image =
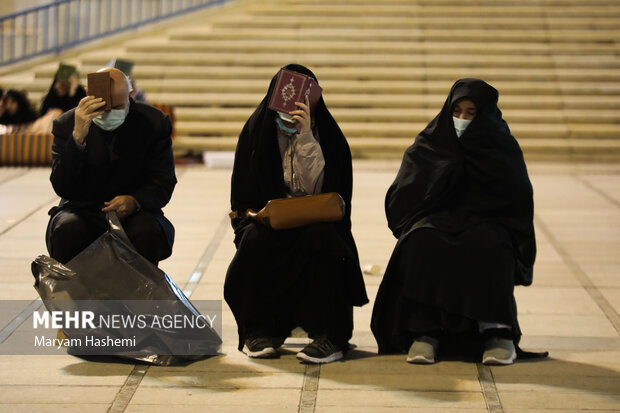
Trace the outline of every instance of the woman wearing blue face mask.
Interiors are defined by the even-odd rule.
[[[349,145],[321,96],[312,114],[307,101],[297,103],[299,110],[287,114],[276,112],[267,107],[272,95],[277,92],[275,75],[265,97],[245,124],[238,139],[231,185],[231,208],[238,216],[232,220],[237,251],[228,269],[224,287],[224,296],[234,315],[238,326],[239,348],[252,358],[279,358],[279,348],[295,327],[302,327],[313,341],[296,354],[298,359],[309,363],[328,363],[342,358],[348,349],[353,327],[353,306],[360,306],[368,302],[355,244],[351,231],[352,162]],[[343,220],[338,222],[323,222],[292,229],[274,230],[242,216],[247,209],[258,211],[271,199],[321,194],[327,192],[338,192],[347,206]],[[285,68],[317,79],[313,73],[304,66],[293,64]]]
[[[461,79],[454,84],[441,111],[417,137],[413,145],[407,149],[400,169],[386,196],[385,205],[388,224],[398,241],[376,298],[371,325],[381,353],[408,352],[407,362],[423,364],[435,363],[437,351],[462,353],[481,352],[484,364],[511,364],[518,357],[538,356],[520,351],[517,345],[521,336],[513,290],[515,285],[529,285],[532,281],[532,272],[536,251],[533,223],[533,192],[520,147],[511,134],[497,105],[498,93],[493,87],[480,79]]]

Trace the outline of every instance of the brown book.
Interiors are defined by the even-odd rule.
[[[287,113],[300,109],[294,102],[305,103],[305,96],[308,96],[310,105],[310,113],[312,114],[321,96],[322,89],[312,77],[293,71],[282,68],[277,74],[276,85],[269,103],[268,108],[275,111]]]
[[[111,81],[109,72],[99,72],[95,73],[89,73],[87,76],[88,81],[87,88],[87,94],[98,98],[102,98],[106,103],[104,110],[106,111],[110,111],[112,106],[111,97]]]

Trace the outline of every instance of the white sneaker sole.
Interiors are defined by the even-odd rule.
[[[300,360],[308,363],[317,364],[321,364],[330,363],[338,360],[343,358],[343,353],[340,351],[323,358],[318,358],[312,357],[302,352],[297,352],[296,358]]]
[[[406,360],[408,363],[417,364],[434,364],[436,359],[432,358],[428,358],[421,355],[417,355],[412,357],[407,356]]]
[[[279,354],[275,348],[271,347],[267,347],[259,351],[253,351],[255,352],[250,351],[248,347],[244,345],[243,351],[248,357],[253,358],[274,358],[278,356]]]
[[[499,359],[495,357],[491,356],[484,357],[482,363],[485,365],[509,365],[513,364],[517,357],[516,352],[517,351],[513,351],[511,357],[508,359]]]

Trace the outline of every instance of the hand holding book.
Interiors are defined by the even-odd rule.
[[[309,100],[307,94],[305,97],[305,104],[300,102],[294,102],[300,109],[289,112],[290,115],[292,115],[292,120],[296,121],[296,125],[299,133],[301,134],[309,132],[311,128],[311,120],[310,105]]]

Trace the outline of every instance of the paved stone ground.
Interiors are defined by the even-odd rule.
[[[296,338],[279,360],[251,361],[236,350],[236,327],[231,313],[224,303],[224,354],[186,366],[165,368],[90,362],[70,356],[0,356],[0,411],[150,412],[166,411],[263,412],[455,412],[620,411],[620,398],[620,165],[533,164],[529,165],[536,196],[536,225],[539,252],[533,287],[516,289],[525,349],[550,350],[551,359],[541,362],[522,362],[512,366],[488,368],[471,361],[443,361],[430,367],[405,364],[404,355],[378,357],[369,326],[372,303],[355,311],[356,328],[352,342],[359,346],[346,361],[319,367],[301,365],[293,356],[304,341]],[[230,170],[213,170],[200,166],[178,167],[179,183],[166,213],[178,229],[174,255],[161,266],[183,287],[196,269],[204,271],[191,299],[222,299],[222,287],[226,269],[234,251],[232,232],[227,220]],[[0,168],[0,299],[36,299],[28,266],[33,257],[46,251],[43,239],[48,210],[57,200],[48,181],[49,169]],[[353,207],[353,228],[363,265],[376,264],[384,269],[395,242],[387,228],[383,211],[383,197],[398,168],[398,162],[356,161]],[[375,296],[381,276],[365,276],[371,301]],[[1,320],[0,337],[6,324],[10,320]]]

